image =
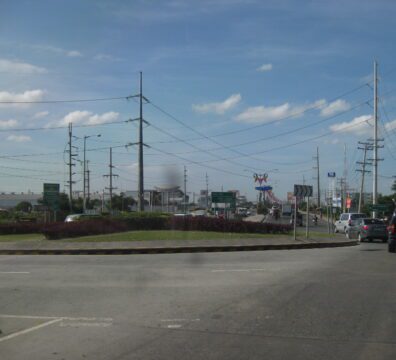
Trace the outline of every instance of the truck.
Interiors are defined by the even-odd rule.
[[[282,215],[285,216],[291,216],[292,214],[292,205],[290,204],[282,204]]]

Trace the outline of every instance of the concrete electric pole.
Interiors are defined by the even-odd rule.
[[[109,177],[109,187],[104,188],[108,190],[109,190],[110,202],[110,211],[112,211],[112,204],[113,190],[118,189],[115,187],[113,187],[113,177],[118,177],[118,175],[112,173],[114,172],[112,171],[114,167],[112,161],[112,149],[110,146],[110,159],[109,170],[109,174],[103,175],[105,177]]]

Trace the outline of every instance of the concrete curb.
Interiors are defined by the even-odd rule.
[[[114,255],[153,254],[186,253],[209,252],[225,252],[248,251],[284,250],[307,249],[343,247],[359,245],[357,241],[343,241],[341,242],[302,243],[298,244],[267,244],[245,245],[205,246],[184,246],[162,247],[138,248],[124,248],[102,249],[15,249],[0,249],[0,255]]]

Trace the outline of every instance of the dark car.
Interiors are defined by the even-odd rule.
[[[363,218],[355,220],[357,236],[359,241],[373,241],[373,239],[379,239],[386,243],[388,236],[387,230],[387,226],[382,220],[373,218]]]
[[[396,252],[396,213],[394,213],[390,221],[388,228],[388,251],[394,253]]]

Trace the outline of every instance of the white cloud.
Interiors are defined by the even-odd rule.
[[[45,68],[36,66],[31,64],[17,61],[12,61],[5,59],[0,59],[0,71],[3,72],[10,72],[24,74],[40,74],[47,73],[47,70]]]
[[[107,54],[100,53],[100,54],[95,55],[94,58],[95,60],[104,61],[120,61],[121,59],[117,57]]]
[[[119,113],[111,111],[112,112],[108,112],[101,114],[95,114],[90,111],[73,111],[66,115],[58,124],[62,126],[71,123],[75,124],[96,125],[102,124],[118,120]]]
[[[385,124],[385,128],[387,131],[391,131],[395,129],[396,129],[396,119],[394,120],[389,122]]]
[[[256,70],[260,72],[264,72],[271,71],[273,67],[274,66],[270,63],[266,64],[264,64],[257,68]]]
[[[372,126],[369,121],[372,119],[372,115],[361,115],[363,116],[355,117],[351,122],[345,122],[334,124],[330,126],[330,130],[336,132],[340,132],[349,133],[357,135],[369,135],[372,131]]]
[[[0,91],[0,107],[25,107],[30,104],[25,104],[11,103],[14,102],[30,102],[39,101],[43,99],[44,94],[44,90],[35,89],[37,90],[29,90],[22,93],[15,93],[4,91]]]
[[[45,117],[49,114],[49,111],[40,111],[42,112],[38,112],[34,114],[33,118],[35,119],[39,119]]]
[[[83,55],[80,51],[74,50],[70,50],[72,51],[66,51],[66,55],[69,57],[82,57]]]
[[[8,141],[19,142],[27,142],[32,140],[30,136],[22,135],[9,135],[7,138]]]
[[[196,104],[192,105],[193,110],[200,113],[210,113],[223,114],[227,111],[230,110],[236,106],[241,100],[241,95],[239,94],[234,94],[222,102],[209,103],[203,104]]]
[[[14,127],[17,126],[18,122],[17,121],[13,119],[8,119],[10,120],[0,120],[0,129],[9,129]]]
[[[28,47],[41,51],[49,52],[60,55],[64,55],[70,57],[82,57],[83,55],[80,51],[76,50],[68,50],[58,47],[50,45],[30,44],[26,44]]]
[[[351,106],[350,105],[349,103],[342,99],[339,99],[325,105],[324,106],[321,110],[320,115],[324,117],[331,116],[341,112],[349,110]]]
[[[239,122],[252,123],[264,123],[272,121],[281,120],[290,117],[297,117],[302,116],[303,112],[309,109],[322,106],[326,102],[323,100],[319,100],[313,103],[304,105],[290,105],[288,102],[278,106],[260,106],[250,107],[245,110],[234,118]]]

